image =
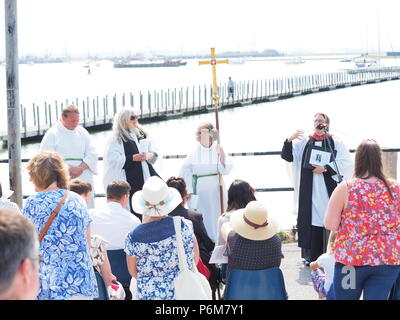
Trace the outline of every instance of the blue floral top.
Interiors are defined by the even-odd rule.
[[[168,217],[160,220],[142,224],[129,233],[126,240],[125,251],[128,255],[133,256],[137,258],[137,267],[138,271],[137,278],[137,299],[142,300],[175,300],[175,295],[173,282],[179,272],[179,267],[174,226],[172,217]],[[182,220],[181,230],[187,262],[190,269],[193,267],[194,252],[193,231],[192,223],[187,220]]]
[[[40,252],[42,259],[39,272],[40,282],[40,290],[37,298],[40,300],[64,300],[76,295],[81,295],[91,297],[98,297],[98,292],[96,279],[94,273],[89,251],[86,234],[87,228],[91,221],[84,200],[74,192],[70,192],[65,203],[64,203],[40,244]],[[29,218],[37,228],[38,235],[39,234],[66,191],[61,189],[56,191],[42,192],[28,198],[22,213]]]

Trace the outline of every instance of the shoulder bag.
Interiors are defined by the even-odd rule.
[[[57,215],[68,196],[68,191],[66,191],[62,198],[55,209],[54,210],[43,228],[42,229],[39,236],[39,242],[41,242],[47,232],[53,221],[56,216]]]
[[[174,226],[176,234],[176,242],[178,254],[180,272],[174,281],[174,285],[176,300],[211,300],[212,298],[211,288],[207,279],[202,274],[198,272],[195,262],[193,260],[193,266],[191,270],[188,267],[186,256],[184,250],[181,231],[181,223],[182,219],[179,217],[173,217],[174,222]]]

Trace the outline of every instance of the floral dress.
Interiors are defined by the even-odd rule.
[[[393,199],[391,198],[387,188],[381,180],[373,183],[366,182],[360,179],[354,179],[348,182],[348,204],[341,214],[341,221],[338,232],[337,238],[334,245],[336,261],[348,265],[359,266],[396,265],[400,265],[400,188],[398,183],[394,181],[389,181]]]
[[[125,248],[125,252],[129,255],[137,258],[137,267],[138,271],[137,278],[137,300],[175,300],[175,293],[173,283],[179,272],[179,267],[174,226],[172,217],[168,217],[163,219],[140,225],[127,236]],[[181,230],[183,243],[187,261],[190,269],[193,267],[194,250],[193,233],[192,223],[187,220],[182,220]]]
[[[73,192],[69,192],[66,202],[64,203],[40,244],[40,253],[42,257],[39,270],[40,284],[40,290],[37,298],[40,300],[63,300],[68,299],[76,295],[80,295],[90,297],[98,297],[98,293],[97,284],[90,256],[86,235],[87,228],[91,221],[87,211],[86,204],[82,198]],[[39,234],[63,196],[66,190],[57,190],[48,192],[40,192],[33,196],[29,197],[23,210],[23,214],[31,220],[36,227]]]

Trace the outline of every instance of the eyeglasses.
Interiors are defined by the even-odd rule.
[[[200,136],[204,134],[210,134],[210,131],[207,129],[203,129],[203,130],[196,132],[195,135],[199,137]]]
[[[138,120],[141,118],[138,116],[130,116],[130,120]]]

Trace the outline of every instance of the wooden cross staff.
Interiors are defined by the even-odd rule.
[[[216,60],[215,53],[215,48],[211,48],[211,60],[207,61],[199,61],[199,65],[203,65],[207,64],[212,66],[213,86],[213,94],[212,99],[214,103],[214,107],[216,122],[216,128],[218,133],[217,138],[218,145],[220,145],[220,135],[219,120],[218,113],[219,93],[216,75],[216,64],[229,64],[229,59],[221,60]],[[220,197],[220,201],[221,215],[224,211],[223,191],[222,182],[222,176],[223,175],[219,174],[219,183]]]

